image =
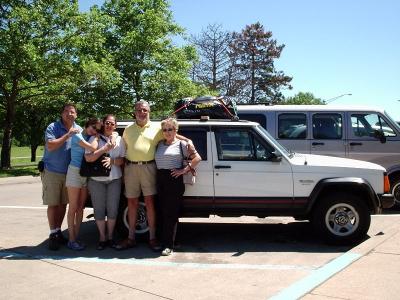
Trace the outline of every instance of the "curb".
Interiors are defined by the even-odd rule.
[[[399,225],[395,224],[390,226],[389,226],[360,244],[339,256],[304,278],[294,283],[269,299],[277,300],[298,299],[303,297],[311,292],[343,270],[350,267],[354,263],[369,253],[399,232]]]

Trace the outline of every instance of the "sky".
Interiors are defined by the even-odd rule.
[[[300,1],[294,0],[195,0],[170,0],[170,7],[176,23],[185,28],[187,35],[197,35],[210,24],[220,24],[224,30],[240,32],[248,25],[260,22],[267,31],[271,31],[277,43],[285,45],[280,58],[275,61],[275,68],[294,78],[291,82],[293,90],[283,91],[285,96],[292,96],[300,92],[309,92],[333,105],[367,105],[385,109],[395,120],[400,120],[400,1],[394,0],[346,0],[304,0]],[[103,0],[79,0],[80,10],[85,12],[92,5],[102,5]]]

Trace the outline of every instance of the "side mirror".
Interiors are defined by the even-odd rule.
[[[375,138],[379,139],[381,143],[386,143],[386,138],[383,131],[381,130],[375,130],[374,133]]]

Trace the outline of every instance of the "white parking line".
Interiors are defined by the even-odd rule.
[[[258,264],[245,264],[201,263],[179,262],[159,261],[160,258],[152,260],[146,259],[134,259],[136,258],[123,259],[113,258],[105,259],[94,257],[77,257],[59,256],[37,255],[30,255],[22,253],[0,251],[0,258],[7,259],[7,258],[16,259],[16,258],[23,259],[25,258],[41,260],[56,260],[92,263],[108,263],[113,264],[136,265],[156,267],[170,267],[202,269],[231,269],[254,270],[299,270],[312,271],[317,269],[317,266],[286,265]]]
[[[0,206],[0,210],[1,208],[8,209],[47,209],[47,206]]]

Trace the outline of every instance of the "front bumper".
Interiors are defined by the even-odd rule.
[[[378,197],[380,201],[382,209],[383,208],[389,208],[393,206],[395,202],[393,194],[379,194]]]

